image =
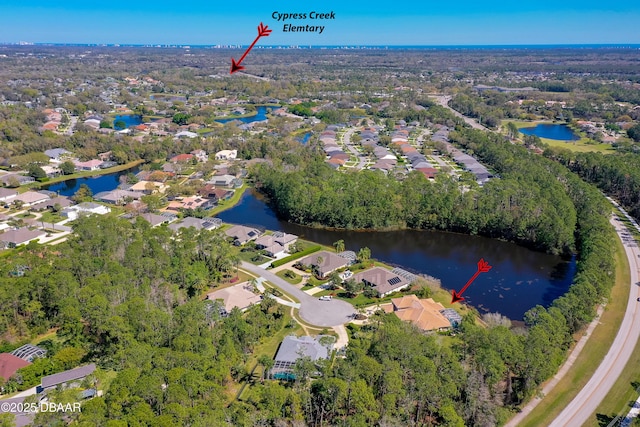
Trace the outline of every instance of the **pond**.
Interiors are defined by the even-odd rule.
[[[538,252],[510,243],[482,237],[435,231],[409,230],[382,232],[337,231],[305,227],[279,220],[262,196],[252,191],[247,191],[235,207],[217,215],[225,222],[252,225],[295,234],[305,239],[327,245],[331,245],[338,240],[344,240],[346,248],[357,252],[362,247],[369,247],[373,257],[389,264],[400,266],[412,272],[426,274],[439,278],[444,288],[459,290],[475,272],[478,259],[483,258],[493,267],[490,272],[482,274],[464,293],[465,301],[482,312],[498,312],[514,320],[522,320],[526,311],[538,304],[548,307],[555,299],[566,292],[572,281],[576,267],[574,258],[567,259]]]
[[[86,184],[91,190],[92,194],[96,194],[100,192],[113,190],[117,188],[120,183],[120,177],[129,173],[135,174],[139,171],[138,167],[134,167],[134,168],[118,172],[92,177],[72,179],[42,187],[42,189],[52,191],[64,196],[73,196],[82,184]]]
[[[249,123],[259,121],[263,121],[268,120],[267,114],[274,109],[279,108],[272,106],[256,106],[256,114],[251,116],[234,118],[218,119],[214,121],[224,124],[232,121],[237,120],[243,123]]]
[[[580,136],[573,132],[573,130],[564,124],[538,124],[534,127],[519,128],[519,131],[526,135],[535,135],[542,138],[564,141],[576,141],[580,139]]]
[[[122,130],[137,125],[142,124],[142,115],[137,115],[130,114],[128,115],[116,115],[114,121],[113,125],[115,130]],[[116,128],[115,123],[119,121],[125,122],[125,127],[118,126]]]

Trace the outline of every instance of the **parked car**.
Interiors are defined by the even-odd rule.
[[[321,296],[319,299],[319,300],[324,301],[328,301],[332,300],[332,296],[328,295],[324,295],[326,296]]]

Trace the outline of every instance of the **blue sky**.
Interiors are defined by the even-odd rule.
[[[269,37],[260,41],[262,45],[462,45],[547,44],[640,44],[640,3],[631,1],[622,2],[579,0],[554,1],[542,0],[518,4],[512,1],[388,1],[384,2],[356,0],[304,2],[310,6],[302,6],[300,1],[186,1],[182,2],[161,0],[114,1],[66,0],[21,2],[0,0],[0,43],[29,42],[74,43],[197,44],[250,44],[255,36],[257,23],[262,22],[274,31]],[[288,20],[293,25],[325,25],[324,33],[283,33],[283,23],[272,18],[273,13],[308,13],[312,12],[335,12],[336,20]]]

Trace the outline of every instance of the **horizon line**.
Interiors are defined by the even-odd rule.
[[[531,48],[568,47],[606,47],[629,48],[640,48],[640,43],[528,43],[510,44],[505,44],[391,44],[328,44],[324,45],[302,44],[279,44],[255,46],[256,49],[319,49],[325,48],[338,49],[381,49],[398,48],[413,49],[436,48]],[[196,48],[239,49],[244,48],[249,45],[239,44],[225,44],[221,43],[211,44],[165,43],[95,43],[59,42],[31,42],[21,41],[19,42],[0,42],[0,46],[57,46],[62,47],[66,46],[85,47],[136,47],[159,48]]]

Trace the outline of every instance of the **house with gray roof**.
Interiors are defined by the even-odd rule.
[[[129,201],[135,200],[139,200],[143,194],[139,192],[135,191],[126,190],[118,189],[114,189],[116,190],[101,192],[94,195],[94,199],[104,203],[117,204],[115,205],[125,204]]]
[[[357,282],[363,282],[367,286],[375,288],[379,297],[383,297],[397,291],[407,288],[411,285],[412,281],[403,275],[397,273],[380,267],[375,267],[356,274],[352,278]]]
[[[26,244],[32,241],[34,241],[46,235],[45,231],[39,230],[31,230],[25,226],[21,228],[13,229],[6,230],[4,233],[0,234],[0,248],[14,248],[22,244]]]
[[[225,234],[229,237],[234,239],[234,245],[241,245],[245,244],[250,241],[258,238],[262,233],[261,231],[255,228],[241,225],[236,225],[225,231]]]
[[[88,376],[94,373],[96,366],[94,363],[88,365],[44,377],[41,380],[41,385],[37,388],[38,393],[53,389],[59,386],[63,388],[71,388],[78,387],[83,380]]]
[[[293,379],[293,369],[297,361],[302,358],[307,357],[315,362],[324,359],[328,359],[331,350],[334,345],[326,346],[320,343],[321,336],[314,338],[310,336],[304,336],[298,337],[291,335],[284,338],[278,349],[274,360],[274,364],[269,374],[270,377],[276,379]]]
[[[201,219],[193,217],[185,217],[182,221],[175,223],[170,224],[168,228],[176,232],[183,228],[193,227],[197,230],[212,230],[218,228],[222,225],[222,220],[215,218],[211,218]]]
[[[56,149],[52,149],[44,151],[44,154],[48,156],[52,162],[64,162],[66,157],[67,158],[73,154],[73,153],[70,152],[62,148],[54,148]]]
[[[318,275],[322,278],[339,269],[345,267],[349,264],[348,260],[334,253],[327,251],[319,251],[308,256],[300,260],[300,264],[306,267],[314,269]]]
[[[18,192],[15,190],[4,188],[0,188],[0,202],[9,203],[18,195]]]

